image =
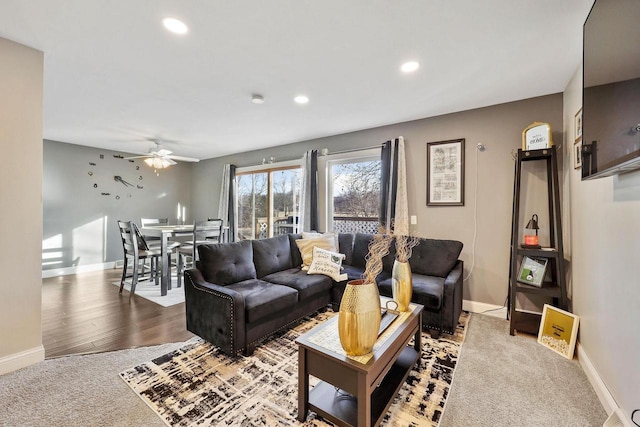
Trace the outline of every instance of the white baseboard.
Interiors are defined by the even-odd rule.
[[[577,354],[578,360],[589,381],[593,387],[600,401],[608,415],[610,415],[614,412],[619,409],[618,405],[606,386],[606,385],[598,373],[581,344],[578,341],[577,346]]]
[[[507,307],[496,305],[475,301],[467,300],[463,300],[463,304],[462,309],[469,312],[480,313],[504,319],[506,319],[507,313]]]
[[[79,266],[47,270],[42,270],[42,278],[47,278],[65,275],[75,274],[83,272],[97,271],[102,270],[111,269],[116,267],[116,262],[107,262],[109,263],[104,263],[84,265]]]
[[[43,361],[45,357],[45,352],[44,348],[41,344],[40,346],[0,358],[0,375],[2,375]]]

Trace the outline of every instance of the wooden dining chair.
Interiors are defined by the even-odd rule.
[[[150,249],[134,222],[128,221],[123,221],[117,220],[123,246],[124,258],[124,262],[119,293],[121,294],[124,288],[125,278],[132,278],[129,299],[133,296],[139,277],[138,269],[141,260],[151,259],[155,259],[156,270],[159,265],[157,260],[162,254],[160,250]],[[154,275],[155,279],[155,284],[159,285],[159,273],[156,271]],[[127,276],[127,272],[130,262],[132,267],[132,274]]]
[[[193,236],[192,240],[186,242],[178,248],[178,287],[181,286],[183,272],[187,268],[194,265],[198,258],[197,247],[202,244],[220,243],[223,231],[223,220],[218,219],[203,221],[194,221]]]

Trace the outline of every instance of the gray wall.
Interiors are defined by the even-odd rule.
[[[327,147],[331,151],[374,146],[401,134],[405,138],[410,215],[418,215],[418,226],[412,226],[411,233],[424,237],[461,240],[464,244],[462,258],[465,262],[465,277],[469,274],[473,264],[473,272],[464,285],[464,299],[496,305],[503,305],[507,294],[514,171],[513,151],[521,147],[521,131],[533,121],[549,122],[555,130],[562,130],[562,94],[556,94],[521,101],[387,126],[208,160],[193,166],[193,190],[194,210],[197,215],[205,215],[212,210],[217,212],[223,164],[228,163],[244,166],[259,164],[263,158],[275,157],[276,161],[300,158],[306,149]],[[426,142],[466,138],[466,162],[465,207],[426,207]],[[546,204],[539,205],[546,192],[540,191],[543,174],[534,168],[532,176],[524,185],[534,191],[527,191],[528,197],[524,202],[523,215],[546,211]],[[476,148],[477,143],[484,143],[487,151],[479,153]],[[554,132],[554,139],[562,142],[562,132]],[[473,246],[476,220],[477,224],[476,246]],[[477,216],[473,210],[477,199]]]
[[[44,359],[41,335],[41,294],[40,257],[42,229],[42,105],[43,83],[43,53],[0,37],[0,147],[3,161],[0,170],[0,233],[3,243],[0,247],[0,270],[3,274],[0,283],[0,374]],[[20,358],[4,357],[20,353]]]
[[[566,181],[570,190],[570,214],[571,218],[570,239],[571,279],[574,312],[580,316],[579,342],[624,414],[629,418],[632,410],[640,407],[640,338],[637,331],[640,320],[640,280],[635,266],[640,252],[640,171],[589,181],[581,181],[580,170],[566,167]],[[578,69],[564,93],[564,112],[567,155],[573,147],[573,118],[581,106],[582,69]]]
[[[132,162],[112,157],[116,155],[132,156],[129,154],[58,142],[44,140],[43,195],[43,270],[87,266],[115,261],[123,258],[122,245],[115,220],[132,220],[139,225],[141,217],[168,217],[171,223],[176,223],[177,204],[186,205],[187,221],[193,221],[193,213],[190,207],[191,164],[181,162],[166,169],[160,170],[158,175],[139,158]],[[112,179],[116,174],[137,187],[128,188]],[[102,196],[101,192],[108,192],[111,196]],[[93,187],[94,183],[98,183],[98,188]],[[138,189],[138,184],[145,188]]]

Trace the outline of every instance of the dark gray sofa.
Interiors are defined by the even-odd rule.
[[[259,341],[280,329],[287,327],[307,315],[331,305],[337,312],[347,281],[335,282],[325,275],[310,275],[301,270],[302,258],[295,242],[301,235],[290,234],[267,239],[198,246],[199,260],[196,267],[185,272],[186,321],[188,330],[217,346],[231,356],[241,351],[250,355]],[[420,239],[410,260],[413,276],[413,301],[425,306],[422,328],[451,333],[457,324],[462,305],[462,279],[463,263],[458,257],[462,249],[462,243],[449,240]],[[369,243],[373,236],[369,234],[339,234],[340,252],[346,255],[342,265],[349,280],[361,278]],[[392,243],[392,251],[385,257],[383,271],[377,278],[381,295],[391,296],[391,271],[395,254]]]

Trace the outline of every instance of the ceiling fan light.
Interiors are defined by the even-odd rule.
[[[158,157],[154,157],[153,160],[153,167],[156,169],[160,169],[164,168],[162,158]]]
[[[162,164],[161,168],[165,168],[172,165],[173,163],[169,159],[163,158],[161,160],[161,164]]]
[[[149,167],[153,167],[154,161],[154,159],[152,158],[148,158],[144,159],[144,161]]]

